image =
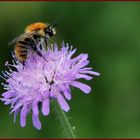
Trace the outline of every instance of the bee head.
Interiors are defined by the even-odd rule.
[[[45,27],[45,32],[46,36],[53,37],[56,33],[55,25],[56,26],[58,25],[56,24],[52,24],[54,25],[49,25],[46,29]]]

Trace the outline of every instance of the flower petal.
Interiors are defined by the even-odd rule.
[[[76,49],[72,50],[68,55],[69,60],[70,59],[76,51]]]
[[[15,92],[6,91],[6,92],[1,95],[5,98],[10,98],[14,96],[15,94],[16,96]]]
[[[32,114],[32,118],[33,124],[34,127],[40,130],[41,128],[41,123],[39,119],[39,116],[34,114]]]
[[[83,54],[82,58],[83,60],[87,60],[88,58],[88,54]]]
[[[26,117],[28,112],[27,109],[27,105],[24,105],[21,110],[20,117],[20,123],[21,127],[25,127],[26,123]]]
[[[94,78],[93,77],[83,74],[77,74],[77,77],[75,78],[80,79],[82,78],[86,80],[90,80]]]
[[[68,104],[62,95],[59,93],[57,96],[57,100],[61,108],[66,112],[68,112],[70,108]]]
[[[82,91],[87,94],[90,93],[91,89],[91,87],[87,85],[80,82],[75,81],[71,83],[71,85],[77,88],[78,88]]]
[[[71,96],[70,90],[69,86],[65,85],[62,85],[60,89],[60,92],[61,90],[64,96],[67,100],[71,100],[72,97]]]
[[[46,98],[42,103],[42,112],[44,116],[47,116],[48,115],[50,111],[50,106],[49,108],[50,103],[49,98]]]
[[[76,57],[72,59],[71,60],[72,63],[74,63],[81,60],[85,60],[89,57],[88,56],[87,54],[81,54]]]
[[[64,92],[63,93],[65,97],[67,100],[71,100],[72,97],[70,92],[66,89],[62,91]]]
[[[89,64],[89,61],[88,60],[84,60],[84,61],[77,63],[75,66],[79,68],[82,68]]]
[[[38,104],[37,103],[33,103],[32,106],[32,110],[34,115],[38,115],[39,113],[38,108]]]
[[[7,105],[12,103],[12,100],[9,99],[5,101],[4,104]]]
[[[18,104],[14,106],[13,110],[8,114],[10,114],[19,109],[23,104],[22,103],[18,103]]]
[[[92,71],[81,71],[80,73],[92,74],[93,75],[99,76],[100,74],[100,73]]]
[[[16,117],[20,110],[21,109],[16,109],[18,110],[14,111],[14,124],[16,121]]]

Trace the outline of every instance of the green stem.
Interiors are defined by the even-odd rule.
[[[63,110],[62,110],[57,102],[58,101],[52,101],[52,104],[54,108],[54,112],[58,117],[63,128],[68,139],[69,138],[75,138],[75,136],[72,128],[69,121],[68,120],[67,116],[66,115]]]

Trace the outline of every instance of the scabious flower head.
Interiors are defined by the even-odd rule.
[[[6,90],[6,92],[2,94],[1,100],[4,101],[5,105],[11,104],[11,113],[14,113],[14,122],[18,113],[20,113],[20,123],[23,128],[26,124],[26,118],[29,112],[32,112],[32,119],[34,127],[41,130],[41,123],[39,119],[39,104],[41,104],[41,110],[43,115],[47,116],[50,111],[50,100],[53,99],[57,100],[62,110],[66,112],[69,111],[70,108],[66,100],[71,100],[71,86],[78,88],[86,94],[90,93],[91,87],[83,83],[79,82],[79,79],[92,80],[92,76],[89,75],[94,75],[98,76],[100,74],[91,70],[93,68],[86,67],[89,63],[87,54],[81,54],[76,57],[72,57],[76,51],[76,49],[73,49],[66,44],[62,43],[62,46],[59,50],[57,44],[55,44],[47,49],[47,50],[42,52],[43,58],[34,53],[30,53],[24,67],[14,56],[14,61],[12,65],[10,65],[7,61],[6,64],[10,71],[5,71],[3,74],[3,78],[7,81],[3,85]],[[10,66],[15,67],[16,70],[11,70]]]

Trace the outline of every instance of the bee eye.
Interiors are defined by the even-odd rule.
[[[46,27],[48,28],[45,28],[45,33],[49,33],[50,31],[50,27]]]

